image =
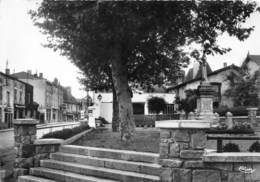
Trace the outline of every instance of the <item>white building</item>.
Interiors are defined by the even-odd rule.
[[[156,97],[164,98],[164,99],[170,107],[168,107],[168,112],[172,113],[173,111],[173,103],[175,98],[175,94],[171,93],[133,93],[132,101],[133,105],[133,113],[136,114],[142,114],[146,115],[151,114],[149,111],[148,106],[148,102],[149,98]],[[113,106],[113,97],[112,93],[94,93],[93,96],[93,100],[94,104],[98,106],[100,109],[100,116],[104,118],[109,122],[112,122]]]

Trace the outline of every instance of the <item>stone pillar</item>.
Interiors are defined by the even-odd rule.
[[[207,82],[204,82],[198,86],[199,98],[197,99],[197,103],[198,119],[204,119],[208,120],[208,119],[213,123],[214,118],[213,109],[213,102],[214,90],[211,84]]]
[[[257,127],[256,115],[257,117],[257,112],[258,108],[247,108],[248,112],[249,124],[250,122],[251,126],[255,127],[256,125]]]
[[[18,120],[14,120],[13,125],[14,123],[14,132],[15,150],[16,156],[14,164],[14,176],[16,177],[20,175],[28,174],[29,170],[29,168],[33,166],[33,157],[35,153],[34,142],[36,139],[36,124],[39,122],[33,119],[16,119]]]
[[[210,121],[196,120],[172,120],[170,121],[164,121],[156,122],[156,127],[160,128],[160,163],[162,166],[160,178],[161,178],[161,182],[198,182],[205,181],[220,182],[220,172],[216,170],[208,169],[205,167],[202,159],[207,139],[205,131],[212,126],[211,125]]]

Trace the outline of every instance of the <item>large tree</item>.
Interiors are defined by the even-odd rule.
[[[151,85],[155,83],[161,84],[175,78],[174,75],[187,60],[186,55],[182,48],[190,43],[195,42],[201,45],[204,51],[203,54],[224,53],[229,49],[219,47],[216,42],[218,36],[225,32],[229,33],[231,36],[235,36],[240,40],[247,38],[252,30],[252,27],[246,28],[242,26],[245,21],[255,9],[255,3],[245,3],[241,1],[215,2],[194,1],[188,2],[119,2],[96,1],[94,2],[74,1],[61,1],[43,0],[38,10],[32,13],[33,17],[37,24],[49,37],[49,46],[55,50],[60,50],[62,55],[69,57],[73,62],[77,66],[85,73],[99,74],[104,72],[103,70],[108,66],[112,71],[112,78],[119,105],[119,114],[121,122],[121,138],[125,141],[131,141],[134,131],[134,125],[129,82],[136,83],[143,79],[144,85]],[[192,54],[195,58],[199,59],[199,52],[197,51]]]

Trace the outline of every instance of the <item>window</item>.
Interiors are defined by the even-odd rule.
[[[10,103],[10,93],[11,92],[7,91],[7,105],[9,108],[11,104]]]
[[[22,91],[18,92],[20,93],[19,98],[19,102],[21,105],[22,101]]]
[[[14,101],[16,104],[17,100],[17,89],[15,87],[14,92]]]
[[[2,94],[2,89],[3,91],[2,86],[1,84],[0,86],[0,104],[2,104],[2,97],[3,99]]]
[[[31,103],[30,93],[27,93],[28,100],[28,104],[32,104]]]

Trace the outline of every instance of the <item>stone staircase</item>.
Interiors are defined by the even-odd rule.
[[[160,182],[160,165],[158,164],[159,154],[120,150],[109,149],[90,147],[67,145],[61,147],[59,152],[51,154],[50,159],[42,160],[40,166],[35,168],[30,168],[30,175],[26,176],[20,176],[17,182],[52,182],[56,181],[65,182],[111,182],[115,182],[119,181],[126,182]]]

